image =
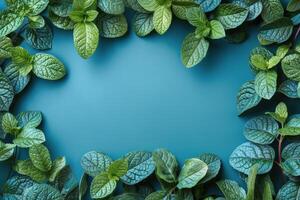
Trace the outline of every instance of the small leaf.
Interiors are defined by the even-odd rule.
[[[163,6],[159,6],[155,11],[153,15],[153,24],[156,31],[161,35],[165,33],[169,28],[171,24],[172,20],[172,13],[170,8]]]
[[[0,111],[8,111],[13,100],[14,96],[14,90],[7,77],[0,71]]]
[[[116,15],[121,14],[125,11],[125,6],[123,0],[116,0],[112,1],[108,0],[100,0],[102,1],[98,1],[98,6],[101,10],[105,12],[105,13],[112,14]]]
[[[238,185],[239,184],[234,181],[228,180],[220,180],[222,181],[218,181],[217,184],[219,188],[222,192],[224,195],[226,199],[235,200],[241,200],[246,199],[246,193],[244,189]]]
[[[152,14],[144,13],[136,13],[134,17],[134,25],[133,23],[135,33],[139,36],[142,37],[147,35],[151,33],[154,29],[153,20],[153,16]]]
[[[50,154],[48,150],[44,145],[40,144],[38,145],[33,145],[33,146],[29,148],[29,155],[33,165],[38,169],[41,171],[45,172],[49,172],[51,170],[52,166],[52,162]]]
[[[104,198],[111,194],[115,189],[116,187],[116,181],[114,180],[110,180],[107,173],[104,172],[96,176],[93,180],[91,184],[90,193],[91,193],[91,197],[95,199],[102,198]]]
[[[283,82],[282,83],[279,87],[278,90],[280,92],[286,96],[290,98],[299,98],[300,96],[298,94],[298,90],[297,92],[298,86],[298,82],[291,80],[288,79]]]
[[[90,151],[82,156],[81,161],[81,165],[83,169],[85,172],[86,173],[91,176],[94,177],[102,172],[106,171],[109,166],[112,162],[112,159],[106,155],[102,153],[99,153],[95,151]]]
[[[261,97],[265,99],[271,99],[275,93],[276,92],[277,82],[277,72],[273,70],[271,71],[261,71],[256,75],[255,82],[255,90],[257,94]]]
[[[180,173],[178,178],[178,182],[177,187],[180,189],[187,188],[191,188],[195,186],[200,180],[204,178],[208,170],[208,165],[199,159],[193,158],[186,161],[185,162],[183,167]]]
[[[299,82],[300,80],[300,55],[298,54],[290,54],[283,59],[281,63],[284,74],[290,79]]]
[[[28,111],[26,112],[22,112],[18,114],[16,118],[17,118],[18,122],[20,127],[25,128],[23,127],[30,128],[35,128],[39,126],[42,120],[42,113],[37,111]]]
[[[288,4],[286,10],[287,8],[287,11],[291,12],[295,12],[300,10],[300,1],[298,0],[290,0]]]
[[[212,20],[208,23],[210,23],[211,31],[209,37],[211,39],[218,39],[222,38],[226,36],[225,31],[223,26],[219,21],[215,20]]]
[[[283,17],[284,11],[283,7],[280,1],[281,0],[262,0],[263,8],[263,10],[261,14],[262,17],[265,22],[270,22],[280,18]]]
[[[33,48],[41,50],[45,50],[50,49],[52,48],[52,44],[53,36],[51,28],[46,24],[41,28],[36,28],[38,29],[31,28],[27,28],[25,34],[25,38],[26,40]]]
[[[4,161],[9,159],[11,156],[12,158],[16,145],[12,144],[7,144],[3,143],[0,139],[0,161]]]
[[[0,58],[7,58],[11,57],[11,49],[13,46],[12,42],[10,38],[3,36],[5,37],[0,37]]]
[[[128,26],[126,18],[124,15],[110,15],[104,14],[103,16],[102,14],[98,22],[98,26],[100,31],[100,35],[103,37],[108,38],[117,38],[122,36],[125,35],[128,29]]]
[[[205,176],[199,183],[203,184],[211,180],[217,176],[220,170],[221,166],[221,161],[216,154],[206,153],[199,156],[199,159],[206,163],[208,166],[208,170]]]
[[[29,7],[29,12],[30,16],[34,16],[39,14],[44,10],[45,10],[48,5],[49,1],[50,0],[27,0],[23,3],[25,3],[25,5]]]
[[[128,161],[125,159],[119,159],[121,160],[117,160],[111,163],[111,164],[108,168],[107,172],[109,176],[110,179],[115,179],[119,180],[119,178],[123,176],[127,173],[128,167]]]
[[[81,178],[80,180],[79,187],[79,200],[82,200],[84,197],[86,193],[88,188],[88,184],[87,181],[88,175],[84,173]]]
[[[44,134],[41,130],[33,128],[25,128],[27,129],[23,129],[19,135],[18,135],[16,139],[13,140],[14,144],[15,144],[19,147],[23,148],[27,148],[32,146],[36,144],[40,144],[44,142],[45,142],[45,138]]]
[[[5,113],[2,118],[2,128],[5,133],[16,134],[17,134],[19,130],[18,123],[17,119],[10,113]]]
[[[272,168],[275,155],[273,148],[267,145],[257,145],[253,143],[249,142],[246,142],[237,147],[233,152],[230,157],[229,162],[232,167],[238,171],[243,173],[245,174],[249,174],[250,169],[253,165],[257,164],[259,165],[258,170],[258,174],[264,174],[270,171]]]
[[[210,12],[214,10],[214,9],[218,7],[221,2],[221,0],[197,0],[198,4],[199,2],[201,7],[204,11],[205,12]]]
[[[299,196],[299,191],[300,187],[299,183],[297,183],[289,181],[284,185],[281,188],[278,192],[276,198],[276,200],[296,200]]]
[[[48,80],[56,80],[60,79],[65,76],[66,72],[64,65],[56,58],[53,56],[48,54],[38,53],[39,54],[35,54],[33,58],[33,71],[37,77]]]
[[[48,11],[49,18],[53,24],[55,26],[61,29],[66,30],[72,30],[74,28],[74,24],[75,24],[68,16],[64,17],[59,16],[54,13],[53,11],[49,10],[49,13]]]
[[[206,16],[201,8],[191,7],[193,8],[188,9],[186,15],[188,22],[192,25],[196,27],[206,25],[204,24],[208,21],[207,20]]]
[[[250,60],[251,64],[257,69],[262,70],[267,70],[268,68],[268,60],[266,60],[264,56],[260,54],[253,54],[255,55],[251,55]]]
[[[292,127],[286,126],[286,127],[279,129],[279,134],[283,136],[296,136],[300,135],[300,127]]]

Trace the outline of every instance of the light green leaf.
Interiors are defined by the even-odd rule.
[[[9,158],[13,156],[16,145],[14,144],[7,144],[3,143],[0,139],[0,161],[4,161],[9,159]]]
[[[57,80],[63,78],[66,73],[65,67],[64,66],[57,58],[53,56],[48,54],[38,53],[39,54],[35,54],[33,58],[33,71],[36,76],[43,79],[50,80]]]
[[[293,28],[293,23],[290,18],[284,17],[279,19],[278,19],[267,24],[263,25],[258,35],[261,39],[266,40],[271,42],[282,43],[288,40],[292,34]]]
[[[225,3],[227,4],[220,4],[220,5],[216,10],[216,14],[215,12],[216,18],[219,22],[220,21],[225,29],[232,29],[237,27],[241,25],[246,19],[248,14],[248,10],[237,5],[229,3]]]
[[[14,96],[14,90],[11,84],[6,76],[0,71],[0,111],[8,111],[13,100]]]
[[[216,154],[206,153],[199,156],[199,159],[206,163],[208,167],[208,170],[204,178],[200,180],[199,184],[200,183],[203,184],[211,180],[217,176],[220,170],[221,166],[221,161]]]
[[[277,49],[276,51],[276,55],[280,57],[281,59],[285,57],[289,50],[291,46],[290,44],[282,44],[284,45],[280,45]]]
[[[164,149],[159,149],[154,152],[153,153],[153,159],[155,163],[156,167],[156,175],[161,179],[169,183],[173,183],[177,182],[178,164],[178,163],[174,155],[170,152]]]
[[[42,113],[37,111],[25,111],[27,112],[22,112],[18,114],[16,118],[17,118],[19,125],[19,126],[23,128],[23,127],[30,128],[35,128],[39,126],[42,120]]]
[[[124,15],[112,15],[102,14],[98,22],[98,26],[100,31],[100,35],[103,37],[108,38],[117,38],[122,36],[125,35],[128,29],[128,26],[126,18]]]
[[[223,26],[219,21],[215,20],[212,20],[208,23],[210,23],[210,27],[211,29],[209,37],[211,39],[218,39],[222,38],[226,36],[225,31]]]
[[[279,134],[283,136],[296,136],[300,135],[300,127],[292,127],[286,126],[286,127],[279,129]]]
[[[249,174],[250,169],[253,165],[257,164],[259,165],[258,170],[258,174],[264,174],[270,171],[272,168],[275,155],[273,148],[267,145],[258,145],[250,142],[246,142],[237,147],[233,152],[230,157],[229,162],[232,167],[238,171],[243,173],[245,174]]]
[[[261,13],[263,9],[263,6],[261,1],[260,0],[256,1],[237,0],[234,0],[233,3],[249,10],[248,16],[247,17],[247,21],[250,21],[256,19]]]
[[[56,15],[62,17],[68,17],[70,12],[71,12],[72,8],[72,1],[68,0],[62,0],[64,1],[54,2],[52,1],[50,5],[47,7],[49,7],[49,11],[53,12]]]
[[[36,29],[30,28],[28,27],[25,32],[25,38],[26,40],[33,48],[41,50],[51,49],[52,48],[52,44],[53,36],[51,28],[46,24],[41,28]]]
[[[18,124],[18,122],[16,118],[10,113],[5,113],[2,118],[2,128],[5,133],[16,134],[18,134],[19,129]]]
[[[22,47],[15,47],[11,49],[12,61],[15,64],[19,66],[19,71],[23,70],[22,69],[22,68],[26,68],[27,66],[32,64],[32,57],[27,50]],[[25,74],[26,76],[30,71]]]
[[[5,36],[1,37],[0,38],[0,58],[7,58],[11,57],[11,49],[13,46],[11,39]]]
[[[155,11],[153,15],[153,24],[156,31],[161,35],[165,33],[169,28],[171,24],[172,20],[172,14],[171,9],[165,6],[159,6]]]
[[[25,5],[29,7],[28,13],[29,11],[29,16],[34,16],[39,14],[46,9],[47,5],[48,7],[49,0],[24,0]]]
[[[202,7],[191,7],[193,8],[189,8],[186,13],[186,17],[189,23],[194,26],[196,27],[201,26],[206,26],[207,19],[205,14],[201,8]]]
[[[277,88],[277,72],[273,70],[269,71],[261,71],[256,75],[255,80],[255,90],[257,94],[261,97],[265,99],[271,99],[275,93]]]
[[[266,22],[270,22],[280,18],[283,17],[284,11],[283,7],[280,1],[281,0],[262,0],[263,8],[261,15],[264,21]]]
[[[199,5],[193,0],[177,0],[172,2],[172,11],[174,15],[178,18],[183,20],[187,20],[187,16],[186,16],[189,9],[195,7],[199,7]]]
[[[180,189],[187,188],[191,188],[195,186],[200,180],[204,178],[208,170],[208,168],[207,164],[202,161],[201,160],[196,158],[193,158],[186,161],[185,160],[184,166],[183,166],[178,178],[178,182],[177,187]]]
[[[64,17],[59,16],[54,13],[53,11],[49,10],[48,14],[49,18],[53,24],[55,26],[61,29],[68,30],[72,30],[74,27],[74,23],[68,16]]]
[[[107,173],[104,172],[96,176],[93,180],[91,184],[90,191],[91,197],[95,199],[102,198],[104,198],[111,194],[115,189],[116,187],[116,181],[114,180],[110,180]]]
[[[247,183],[247,189],[248,189],[247,193],[246,200],[255,200],[255,185],[258,168],[258,165],[255,165],[251,167],[248,178]]]
[[[145,10],[153,12],[154,11],[158,8],[159,4],[157,0],[138,0],[138,2]]]
[[[298,54],[290,54],[283,59],[281,63],[284,74],[290,79],[296,81],[300,82],[300,55]]]
[[[102,153],[99,153],[95,151],[90,151],[82,156],[81,161],[81,165],[84,171],[89,175],[94,177],[102,172],[106,171],[109,166],[112,162],[112,159],[106,155]]]
[[[273,114],[274,113],[270,113],[273,118],[282,124],[284,124],[288,116],[288,112],[286,104],[284,102],[280,102],[276,107],[275,113]]]
[[[189,33],[185,38],[182,45],[181,54],[182,61],[185,66],[189,68],[190,68],[198,64],[206,55],[207,51],[209,47],[209,42],[203,38],[197,38],[195,34],[196,33]]]
[[[147,35],[151,33],[154,29],[153,20],[153,16],[152,14],[144,13],[136,13],[134,17],[134,21],[133,25],[134,27],[134,31],[138,36],[142,37]]]
[[[111,14],[117,15],[122,14],[125,10],[125,6],[123,0],[113,0],[115,1],[107,0],[100,0],[102,1],[98,1],[98,7],[103,11],[106,13]]]
[[[110,180],[111,179],[119,180],[119,178],[123,176],[127,173],[128,167],[128,163],[127,159],[119,159],[121,160],[117,160],[113,162],[112,162],[108,168],[107,172]]]
[[[45,26],[45,21],[43,17],[39,15],[35,16],[30,16],[28,17],[29,23],[28,29],[29,28],[36,29],[41,28]]]
[[[34,166],[30,160],[18,160],[15,167],[16,172],[22,175],[24,175],[28,176],[34,180],[34,181],[41,182],[45,181],[47,178],[47,174],[41,171],[34,167]]]
[[[245,124],[244,133],[246,139],[252,142],[259,144],[270,144],[276,139],[278,135],[278,131],[279,127],[276,121],[271,117],[267,115],[261,115],[250,120]]]
[[[268,68],[268,60],[266,60],[264,56],[260,54],[253,54],[252,56],[251,54],[250,60],[251,64],[257,69],[262,70],[267,70]]]
[[[66,166],[66,161],[65,157],[59,157],[53,161],[52,167],[50,172],[49,181],[51,182],[55,181],[55,180],[60,173]]]
[[[237,109],[239,114],[241,114],[250,109],[256,106],[261,101],[261,97],[256,93],[255,88],[254,81],[249,81],[244,84],[243,84],[238,93],[237,98]]]
[[[45,138],[44,134],[41,130],[33,128],[25,128],[27,129],[23,129],[19,135],[18,135],[16,139],[13,140],[13,143],[17,145],[19,147],[23,148],[27,148],[32,146],[36,144],[40,144],[44,142],[45,142]]]
[[[7,35],[18,29],[22,24],[25,17],[19,14],[14,11],[8,9],[6,10],[0,11],[0,37],[6,36]]]
[[[128,162],[128,169],[127,173],[123,176],[122,175],[121,179],[125,184],[131,185],[134,185],[142,181],[148,177],[153,173],[155,169],[155,165],[153,160],[152,155],[150,152],[138,151],[134,152],[131,152],[125,155],[124,160],[125,158]]]
[[[52,162],[50,154],[48,150],[44,145],[40,144],[36,145],[33,145],[33,146],[29,148],[29,156],[34,166],[41,171],[45,172],[49,172],[51,170],[52,166]]]
[[[299,197],[299,193],[300,187],[299,183],[297,183],[289,181],[284,185],[281,188],[278,192],[276,198],[276,200],[297,200]]]
[[[274,56],[274,54],[265,48],[263,47],[257,47],[253,49],[252,48],[249,59],[251,68],[255,73],[257,73],[263,69],[261,69],[256,67],[251,61],[251,57],[255,55],[259,55],[263,56],[264,60],[268,61],[269,60]]]
[[[60,200],[64,200],[63,196],[62,196],[58,190],[51,186],[46,184],[36,184],[24,191],[24,200]]]
[[[245,200],[246,198],[246,193],[244,189],[238,185],[239,184],[234,181],[228,180],[220,180],[222,181],[218,181],[217,184],[219,188],[222,192],[224,195],[226,199],[231,200]]]
[[[94,23],[90,22],[86,22],[88,23],[79,23],[75,24],[74,30],[73,34],[75,47],[77,51],[82,58],[86,59],[93,55],[96,50],[98,46],[99,38],[99,31],[97,27]]]

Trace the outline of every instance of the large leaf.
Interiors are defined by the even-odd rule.
[[[42,120],[42,116],[41,112],[35,111],[25,111],[27,112],[22,112],[18,114],[16,118],[17,118],[19,126],[22,127],[22,128],[26,126],[26,128],[35,128],[39,126]]]
[[[246,197],[246,193],[244,189],[238,185],[239,184],[234,181],[228,180],[220,180],[222,181],[218,181],[217,184],[219,188],[222,192],[224,195],[226,199],[231,200],[244,200]]]
[[[259,144],[270,144],[276,139],[278,135],[278,131],[279,127],[277,122],[270,116],[266,115],[262,115],[254,118],[250,120],[245,124],[244,133],[245,137],[252,142]]]
[[[62,200],[64,199],[58,190],[51,186],[46,184],[36,184],[24,191],[24,200]]]
[[[30,160],[20,160],[16,162],[15,168],[16,172],[22,175],[24,175],[28,176],[35,181],[40,182],[44,182],[47,178],[47,174],[41,171],[34,167],[34,166]]]
[[[52,42],[53,36],[51,28],[46,24],[45,25],[45,26],[41,28],[36,28],[38,29],[28,27],[26,30],[25,34],[25,38],[26,40],[33,48],[41,50],[51,49],[52,47]]]
[[[300,98],[300,96],[298,92],[298,88],[299,82],[298,82],[291,80],[288,79],[281,83],[281,84],[278,89],[278,91],[290,98]]]
[[[270,41],[271,42],[282,43],[288,40],[292,34],[293,30],[293,23],[290,18],[284,17],[279,19],[278,19],[267,24],[263,25],[258,35],[258,37],[264,40]]]
[[[6,76],[0,71],[0,111],[8,111],[13,100],[14,96],[14,90],[10,82]]]
[[[6,36],[7,35],[12,32],[16,30],[20,27],[23,22],[24,18],[25,17],[21,15],[14,11],[8,9],[6,10],[0,11],[0,37]]]
[[[53,56],[48,54],[38,53],[39,54],[35,54],[33,58],[33,70],[34,74],[40,78],[48,80],[56,80],[60,79],[65,76],[66,72],[65,68],[62,62],[60,62],[57,58]]]
[[[124,15],[112,15],[104,14],[99,18],[98,25],[100,30],[100,34],[102,37],[109,38],[115,38],[123,36],[127,32],[128,28],[128,26],[126,18]]]
[[[115,189],[116,187],[116,181],[114,180],[110,180],[107,173],[101,173],[94,178],[91,184],[90,191],[91,197],[95,199],[102,198],[104,198],[111,194]]]
[[[273,70],[269,71],[261,71],[256,75],[255,80],[255,90],[257,94],[261,97],[265,99],[271,99],[275,93],[277,88],[277,72]]]
[[[100,0],[102,1],[98,1],[98,6],[101,10],[105,12],[105,13],[112,14],[116,15],[121,14],[125,11],[125,6],[123,0],[113,0],[115,1],[107,0]]]
[[[81,159],[81,165],[84,171],[89,175],[94,177],[95,176],[106,170],[107,170],[108,166],[112,163],[112,159],[106,155],[102,153],[99,153],[95,151],[91,151],[87,153],[83,155],[83,156]]]
[[[175,183],[177,180],[178,167],[178,163],[174,155],[170,152],[164,149],[159,149],[154,152],[153,153],[153,159],[155,163],[156,167],[156,173],[159,178],[169,183]]]
[[[144,13],[136,13],[134,17],[134,25],[133,23],[135,33],[139,36],[142,37],[147,35],[151,33],[154,29],[153,20],[153,16],[152,14]]]
[[[47,172],[51,170],[52,166],[52,162],[50,154],[48,150],[44,145],[40,144],[38,145],[33,145],[29,150],[29,155],[32,162],[35,167],[40,170],[44,172]]]
[[[249,81],[242,85],[237,95],[237,109],[239,114],[241,114],[246,111],[256,106],[261,101],[261,97],[257,94],[255,90],[255,86],[254,81]]]
[[[229,3],[225,4],[221,4],[216,10],[216,19],[217,19],[221,22],[225,29],[232,29],[237,27],[241,25],[246,19],[248,14],[248,10],[237,5]]]
[[[16,94],[19,93],[26,87],[30,80],[30,75],[22,76],[19,71],[19,67],[16,65],[12,63],[8,65],[4,68],[4,74],[6,75],[14,89],[14,91]]]
[[[197,38],[195,34],[196,33],[189,33],[185,38],[182,45],[181,52],[181,58],[184,65],[189,68],[194,66],[198,64],[206,55],[207,51],[209,47],[209,42],[203,38]]]
[[[50,171],[49,181],[51,182],[55,181],[60,174],[60,173],[66,166],[66,161],[65,157],[59,157],[57,158],[53,161],[51,170]]]
[[[272,168],[275,155],[273,148],[267,145],[257,145],[253,143],[249,142],[246,142],[237,147],[233,152],[230,157],[229,162],[232,167],[238,171],[243,173],[245,174],[249,174],[250,169],[253,165],[258,164],[258,174],[264,174],[270,171]]]
[[[216,154],[206,153],[199,156],[199,159],[206,163],[208,167],[208,170],[204,178],[200,180],[200,183],[205,183],[211,180],[217,176],[220,170],[221,166],[221,161]]]
[[[138,151],[136,152],[131,152],[126,155],[125,154],[124,160],[125,158],[128,162],[128,169],[127,173],[123,176],[122,175],[121,180],[125,183],[129,185],[134,185],[142,181],[152,174],[153,173],[155,169],[155,165],[152,156],[153,155],[149,152]]]
[[[82,58],[86,59],[93,55],[96,50],[98,46],[99,38],[99,31],[97,27],[94,23],[90,22],[85,22],[87,23],[76,23],[75,25],[73,34],[75,47],[77,51]]]
[[[128,170],[128,163],[127,159],[121,159],[117,160],[113,162],[112,163],[108,168],[107,172],[109,177],[109,179],[114,179],[119,180],[119,178],[120,178],[126,174]]]
[[[155,11],[153,15],[153,22],[154,28],[157,32],[158,33],[162,35],[163,34],[168,30],[171,24],[172,20],[172,13],[170,8],[163,6],[159,6]]]
[[[263,6],[263,10],[261,15],[264,21],[266,22],[270,22],[280,18],[283,17],[284,11],[283,6],[281,4],[280,0],[262,0]]]
[[[26,148],[30,147],[36,144],[40,144],[44,142],[45,142],[45,138],[44,134],[41,130],[33,128],[25,128],[27,129],[23,129],[21,133],[17,136],[17,138],[13,140],[14,144],[15,144],[19,147]]]
[[[284,148],[282,152],[282,157],[284,160],[283,164],[282,162],[282,167],[286,173],[291,175],[294,176],[299,176],[300,174],[300,143],[298,142],[293,142],[295,143],[291,143]]]
[[[297,183],[289,181],[284,185],[281,188],[278,192],[276,198],[276,200],[298,200],[299,198],[299,193],[300,187],[299,183]]]
[[[283,71],[286,76],[290,79],[296,81],[300,82],[300,55],[298,54],[292,54],[287,56],[281,61]]]
[[[186,160],[184,164],[178,178],[178,182],[177,187],[180,189],[187,188],[191,188],[195,186],[200,180],[204,178],[208,170],[208,168],[207,164],[199,159],[195,158],[191,158],[193,159]]]

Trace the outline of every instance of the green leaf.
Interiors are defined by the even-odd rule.
[[[30,160],[18,160],[15,167],[16,172],[22,175],[24,175],[28,176],[34,180],[34,181],[41,182],[45,181],[47,178],[47,174],[41,171],[34,167],[34,166]]]
[[[269,114],[277,121],[281,123],[282,124],[284,124],[288,116],[288,112],[286,104],[284,102],[280,102],[276,107],[275,113],[267,113]]]
[[[9,158],[13,156],[16,145],[12,144],[7,144],[3,143],[0,139],[0,161],[4,161],[9,159]]]
[[[46,24],[45,25],[45,26],[41,28],[36,29],[30,28],[28,27],[25,32],[25,38],[26,40],[33,48],[41,50],[45,50],[50,49],[52,48],[52,44],[53,36],[51,28]]]
[[[27,148],[32,146],[36,144],[40,144],[44,142],[45,142],[45,138],[44,134],[41,130],[33,128],[25,128],[27,129],[23,129],[19,135],[18,135],[16,139],[13,140],[14,144],[15,144],[19,147],[23,148]]]
[[[237,109],[239,114],[241,114],[250,109],[258,105],[261,100],[261,97],[256,93],[255,88],[254,81],[249,81],[244,84],[243,84],[238,93],[237,98]]]
[[[300,10],[300,1],[298,0],[290,0],[288,4],[286,10],[287,8],[287,11],[291,12],[295,12],[299,10]]]
[[[264,68],[262,69],[255,66],[253,62],[252,64],[252,57],[255,55],[259,55],[263,57],[265,61],[268,61],[274,56],[273,53],[266,49],[267,48],[261,47],[257,47],[253,49],[252,48],[250,55],[250,65],[252,70],[256,73],[258,73],[260,71],[266,69]]]
[[[296,81],[300,82],[300,55],[298,54],[290,54],[283,59],[281,63],[284,74],[290,79]]]
[[[109,166],[112,162],[112,159],[106,155],[102,153],[99,153],[95,151],[91,151],[87,153],[83,155],[83,156],[81,159],[81,165],[83,169],[85,172],[86,173],[91,176],[94,177],[102,172],[106,171]]]
[[[273,148],[267,145],[258,145],[250,142],[246,142],[237,147],[233,152],[230,157],[229,162],[232,167],[238,171],[243,173],[245,174],[249,174],[250,170],[250,169],[253,165],[257,164],[259,165],[258,170],[258,174],[264,174],[270,171],[272,168],[275,155]]]
[[[223,26],[219,21],[215,20],[211,20],[210,23],[209,21],[211,30],[209,37],[211,39],[218,39],[222,38],[226,36],[225,31]]]
[[[33,146],[29,148],[29,156],[34,166],[41,171],[45,172],[49,172],[51,170],[52,166],[52,162],[50,154],[48,150],[44,145],[40,144],[36,145],[33,145]]]
[[[265,22],[270,22],[280,18],[283,17],[284,11],[283,7],[280,1],[281,0],[262,0],[263,8],[263,10],[261,14],[262,17]]]
[[[2,128],[5,133],[16,134],[17,134],[19,130],[18,123],[17,119],[10,113],[5,113],[2,118]]]
[[[19,93],[26,87],[30,80],[30,75],[22,76],[19,71],[19,67],[16,65],[12,63],[8,65],[4,68],[4,73],[9,80],[11,84],[13,87],[14,93],[18,94]]]
[[[244,189],[238,185],[239,184],[234,181],[228,180],[222,180],[217,182],[217,185],[224,195],[226,199],[235,200],[245,200],[246,198],[246,193]]]
[[[165,33],[169,28],[171,24],[172,20],[172,13],[170,8],[165,6],[159,6],[155,11],[153,15],[153,21],[154,29],[161,35]]]
[[[80,180],[79,187],[79,200],[82,200],[84,197],[86,193],[88,188],[88,184],[87,181],[88,175],[84,173],[81,178]]]
[[[285,95],[286,96],[290,98],[299,98],[300,96],[297,91],[299,83],[295,81],[291,80],[288,79],[281,83],[281,84],[278,89],[278,91]]]
[[[276,200],[297,200],[299,197],[299,193],[300,187],[299,183],[297,183],[289,181],[284,185],[281,188],[278,192],[276,198]]]
[[[267,115],[261,115],[250,120],[245,124],[244,133],[246,139],[252,142],[259,144],[270,144],[276,139],[278,135],[278,131],[279,127],[276,121],[271,117]]]
[[[21,15],[16,12],[9,9],[1,11],[0,12],[0,37],[2,37],[7,35],[18,29],[22,24],[24,19],[24,16]]]
[[[300,127],[292,127],[286,126],[286,127],[279,129],[279,134],[283,136],[296,136],[300,135]]]
[[[293,23],[290,18],[285,17],[283,17],[281,18],[266,24],[262,26],[258,35],[260,38],[271,42],[282,43],[288,40],[292,34],[293,30]]]
[[[209,42],[203,38],[197,38],[195,34],[196,33],[189,33],[185,38],[182,45],[181,52],[181,58],[183,63],[186,67],[190,68],[198,64],[206,55],[207,51],[209,47]]]
[[[156,175],[161,179],[169,183],[175,183],[177,182],[178,164],[178,163],[174,155],[170,152],[164,149],[159,149],[154,152],[153,153],[153,159],[155,163],[156,167]]]
[[[6,76],[0,71],[0,111],[8,111],[13,100],[14,96],[14,90],[11,84]]]
[[[237,27],[241,25],[246,19],[248,14],[248,10],[234,4],[228,3],[220,4],[220,6],[216,9],[215,16],[216,14],[216,19],[221,22],[221,23],[225,29],[232,29]]]
[[[50,80],[56,80],[60,79],[65,76],[66,72],[64,65],[55,57],[51,55],[47,54],[39,53],[37,54],[35,54],[33,58],[33,71],[36,76],[43,79]]]
[[[11,57],[11,49],[13,46],[11,39],[5,36],[1,37],[0,38],[0,58],[7,58]]]
[[[28,13],[29,11],[29,16],[34,16],[39,14],[46,9],[47,5],[48,7],[49,0],[25,0],[24,2],[26,6],[30,7],[29,8]]]
[[[125,159],[119,159],[121,160],[117,160],[111,163],[112,164],[108,167],[107,174],[108,172],[109,179],[114,179],[119,180],[119,178],[123,176],[127,173],[128,167],[128,161]]]
[[[36,29],[41,28],[45,26],[45,21],[43,17],[39,15],[35,16],[33,16],[29,17],[31,16],[28,17],[29,21],[29,25],[28,28]]]
[[[251,55],[250,60],[251,64],[257,69],[262,70],[267,70],[268,68],[268,60],[266,60],[264,56],[260,54],[253,54],[255,55]]]
[[[68,0],[62,0],[64,1],[54,2],[56,1],[52,2],[51,3],[48,7],[49,7],[49,11],[53,12],[56,15],[62,17],[68,17],[70,12],[71,12],[72,8],[72,1]]]
[[[174,15],[178,18],[183,20],[187,20],[187,13],[190,8],[198,7],[199,5],[194,2],[196,1],[192,0],[177,0],[172,2],[172,11]]]
[[[86,59],[93,55],[96,50],[98,46],[99,38],[99,31],[97,27],[94,23],[90,22],[86,22],[88,23],[79,23],[75,24],[74,30],[73,34],[75,47],[77,51],[82,58]]]
[[[125,158],[128,162],[128,169],[127,173],[123,176],[122,175],[121,179],[125,184],[131,185],[134,185],[142,181],[148,177],[153,173],[155,169],[155,165],[153,160],[152,155],[150,152],[138,151],[134,152],[131,152],[125,155],[124,160]]]
[[[164,191],[159,190],[159,191],[154,192],[149,195],[144,199],[146,200],[164,200],[167,195],[168,194]]]
[[[24,191],[24,200],[62,200],[64,199],[58,190],[51,186],[46,184],[37,184]]]
[[[273,70],[269,71],[261,71],[256,75],[255,80],[255,90],[257,94],[261,97],[265,99],[271,99],[275,93],[277,88],[277,72]]]
[[[153,12],[154,11],[158,8],[159,4],[157,1],[158,0],[138,0],[138,2],[145,10]]]
[[[199,184],[200,183],[203,184],[211,180],[217,176],[220,170],[221,166],[221,161],[217,155],[209,153],[206,153],[199,156],[199,159],[206,163],[208,167],[208,170],[204,178],[200,180]]]
[[[91,197],[95,199],[102,198],[104,198],[111,194],[115,189],[116,187],[116,181],[112,179],[112,180],[109,179],[108,174],[104,172],[96,176],[93,180],[91,184],[90,191]]]
[[[184,164],[178,178],[178,182],[177,187],[180,189],[187,188],[191,188],[195,186],[200,180],[204,178],[208,170],[208,168],[207,164],[199,159],[195,158],[191,158],[193,159],[186,160]]]
[[[37,111],[25,111],[27,112],[22,112],[18,114],[16,118],[17,118],[19,125],[19,126],[23,128],[23,127],[30,128],[35,128],[39,126],[42,120],[42,113]]]
[[[255,200],[255,185],[258,168],[258,165],[255,165],[251,167],[248,178],[247,183],[247,187],[248,191],[247,193],[246,200]]]
[[[273,197],[272,190],[271,186],[269,182],[265,181],[264,184],[263,192],[262,197],[263,200],[273,200]]]
[[[71,30],[73,29],[75,24],[68,16],[64,17],[59,16],[54,13],[53,11],[49,10],[48,14],[49,18],[53,24],[55,26],[61,29],[67,30]]]
[[[284,160],[284,161],[281,165],[281,166],[287,174],[294,176],[299,176],[300,174],[300,143],[298,142],[294,142],[289,144],[282,150],[282,154],[281,155]]]
[[[282,44],[284,45],[280,45],[277,49],[276,51],[276,55],[280,57],[281,59],[285,57],[289,50],[291,46],[290,44],[286,45],[288,44]]]
[[[107,0],[100,0],[102,1],[98,1],[98,7],[103,11],[106,13],[111,14],[117,15],[122,14],[125,10],[125,6],[123,0],[113,0],[115,1]]]
[[[99,18],[98,25],[99,29],[101,30],[100,33],[101,36],[107,38],[117,38],[122,36],[125,35],[128,29],[128,26],[126,18],[124,15],[110,15],[104,14]]]
[[[142,13],[146,13],[149,11],[147,11],[139,4],[138,0],[124,0],[126,6],[137,12]]]
[[[25,192],[24,191],[31,187],[36,183],[29,178],[24,176],[18,175],[16,175],[7,180],[3,186],[3,193],[6,195],[21,195]],[[11,199],[14,200],[19,200],[17,199]],[[6,200],[5,197],[4,199]]]
[[[208,12],[212,11],[216,8],[218,7],[221,2],[221,0],[198,0],[196,1],[200,3],[200,5],[204,11],[204,12]]]
[[[138,36],[142,37],[147,35],[151,33],[154,29],[153,20],[153,16],[152,14],[144,13],[136,13],[134,17],[134,21],[133,25],[134,27],[134,31]]]
[[[55,181],[56,178],[57,180],[57,177],[60,173],[66,166],[66,161],[65,157],[59,157],[53,161],[52,166],[50,173],[49,180],[51,182]]]
[[[19,71],[23,70],[22,69],[22,68],[26,68],[27,65],[31,65],[32,63],[32,57],[27,50],[22,47],[15,47],[11,49],[12,61],[15,64],[19,66]],[[27,75],[30,71],[22,74]]]
[[[247,17],[247,21],[250,21],[256,19],[261,13],[263,9],[263,6],[261,1],[254,1],[238,0],[234,0],[233,3],[249,10],[248,16]]]
[[[186,17],[189,23],[194,26],[196,27],[206,25],[207,19],[205,14],[201,8],[199,7],[193,7],[189,9],[188,9],[186,13]]]

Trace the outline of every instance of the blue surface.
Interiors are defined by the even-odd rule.
[[[139,38],[130,30],[126,36],[120,39],[101,39],[99,47],[94,56],[88,60],[84,60],[78,56],[73,46],[72,32],[67,32],[55,29],[55,33],[53,49],[48,52],[58,57],[65,65],[69,74],[61,81],[54,82],[37,79],[33,79],[28,87],[17,100],[14,111],[39,110],[43,112],[43,129],[46,133],[47,143],[54,157],[65,154],[69,163],[75,171],[78,178],[81,174],[80,159],[85,152],[92,150],[106,152],[115,159],[131,150],[152,150],[162,147],[166,148],[173,152],[182,163],[184,159],[199,155],[204,152],[216,153],[222,158],[224,173],[227,178],[239,179],[237,173],[229,166],[228,161],[229,156],[235,147],[245,141],[242,133],[245,119],[237,117],[236,106],[236,94],[239,88],[244,82],[254,78],[248,66],[248,57],[250,50],[258,45],[255,30],[251,30],[252,35],[245,43],[236,45],[228,43],[224,40],[212,42],[206,59],[194,69],[187,69],[181,64],[180,53],[181,44],[185,36],[192,29],[187,23],[175,21],[167,34],[160,36],[153,34],[149,37]],[[261,113],[265,111],[261,106],[257,111]]]

